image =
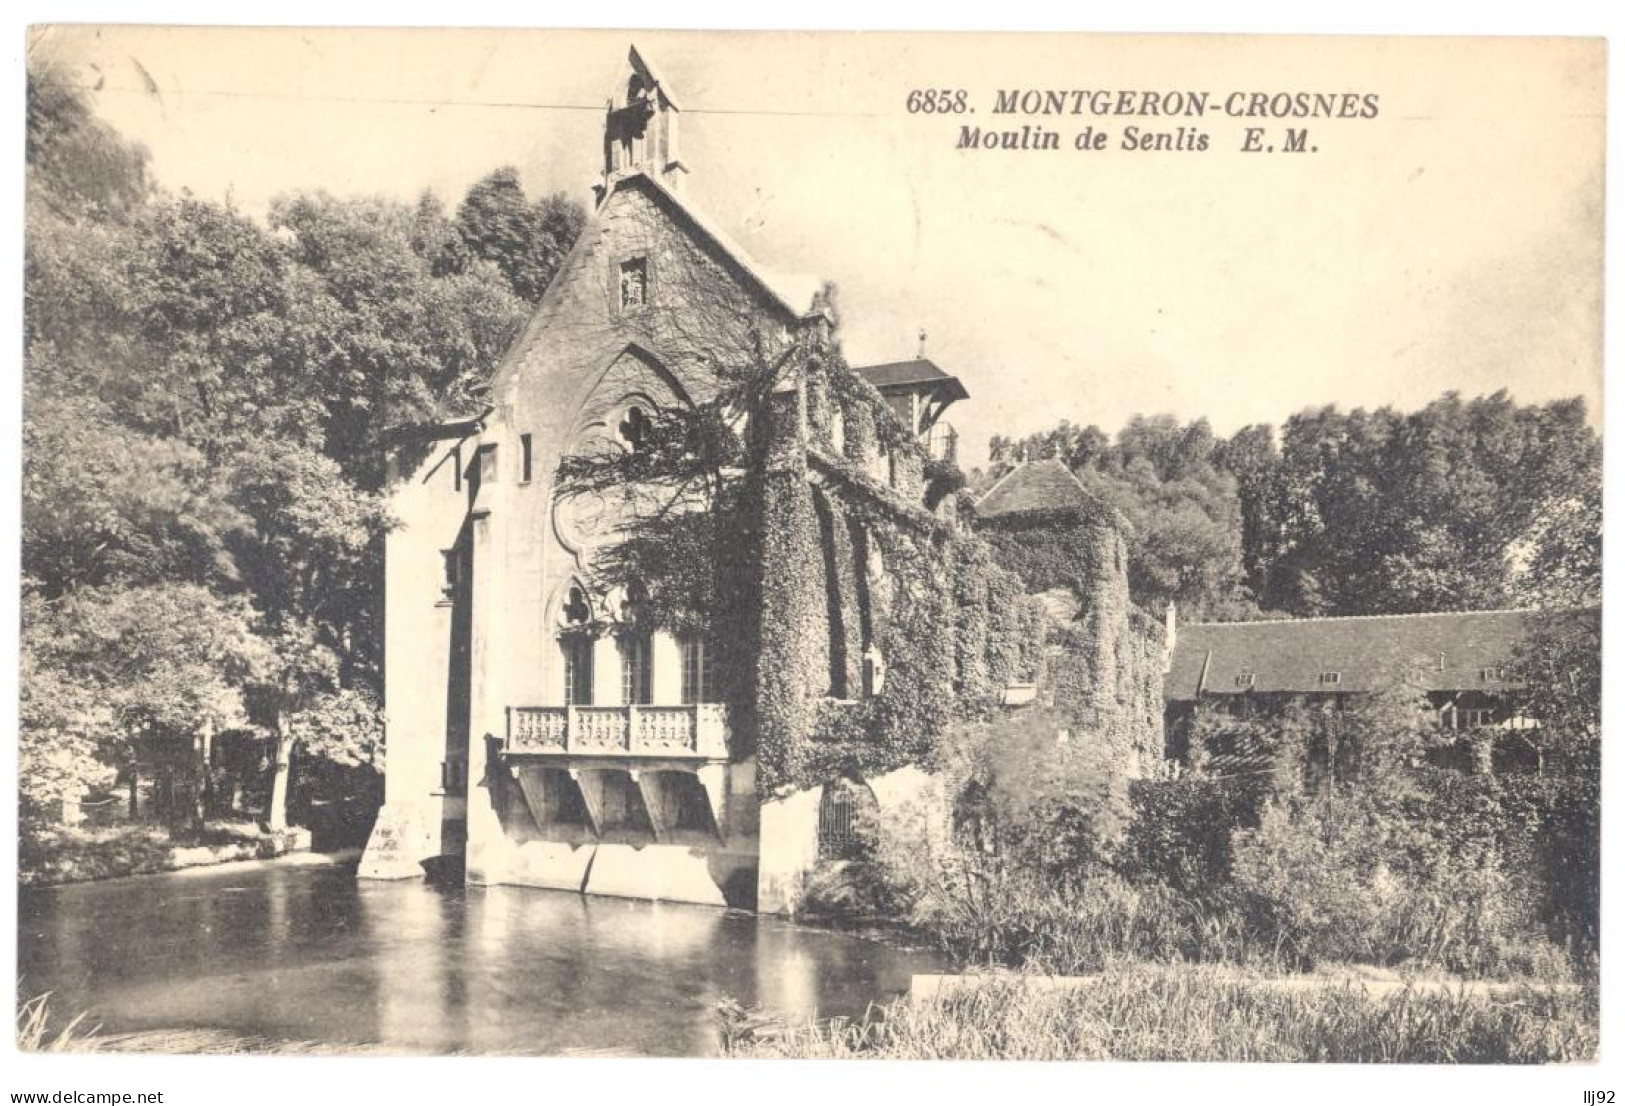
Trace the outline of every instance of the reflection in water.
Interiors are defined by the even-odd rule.
[[[64,1014],[84,1011],[107,1032],[208,1027],[248,1037],[393,1046],[413,1050],[554,1054],[580,1051],[683,1055],[715,1052],[714,1006],[723,997],[760,1003],[794,1016],[861,1014],[870,1003],[906,990],[910,973],[936,969],[930,956],[718,910],[514,888],[437,888],[421,882],[359,883],[348,869],[272,868],[249,872],[194,872],[50,889],[24,889],[19,900],[19,964],[25,994],[53,991],[53,1007]]]

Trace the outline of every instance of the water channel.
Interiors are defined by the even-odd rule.
[[[257,1040],[350,1044],[413,1051],[531,1054],[709,1055],[719,1049],[715,1005],[725,997],[795,1016],[854,1015],[907,989],[911,973],[938,970],[936,957],[873,941],[720,910],[522,889],[358,881],[350,868],[272,866],[207,870],[20,891],[19,972],[24,996],[49,991],[57,1014],[83,1012],[106,1032],[207,1029]]]

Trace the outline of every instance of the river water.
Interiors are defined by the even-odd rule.
[[[424,882],[359,882],[349,868],[270,867],[203,870],[20,892],[19,972],[25,997],[49,990],[56,1015],[83,1012],[106,1032],[205,1029],[262,1040],[351,1044],[407,1051],[556,1054],[708,1055],[719,1049],[715,1007],[723,997],[765,1006],[793,1017],[851,1015],[907,989],[911,973],[939,970],[932,955],[739,913],[518,888],[436,887]]]

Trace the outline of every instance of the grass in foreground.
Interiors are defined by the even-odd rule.
[[[1593,989],[1563,993],[1531,987],[1513,996],[1405,992],[1376,1000],[1353,985],[1284,993],[1208,970],[1132,968],[1109,973],[1095,983],[1067,990],[1028,987],[1020,977],[1001,978],[912,1004],[906,997],[872,1010],[865,1018],[789,1027],[731,1005],[722,1009],[724,1052],[737,1057],[1272,1062],[1531,1063],[1593,1061],[1598,1049],[1597,995]]]

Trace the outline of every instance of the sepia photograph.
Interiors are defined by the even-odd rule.
[[[27,27],[21,319],[15,1050],[20,1053],[421,1057],[1012,1060],[1338,1065],[1582,1065],[1602,1060],[1602,552],[1606,42],[1599,38],[59,25]]]

